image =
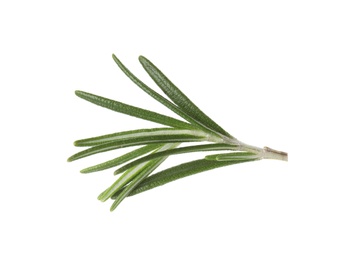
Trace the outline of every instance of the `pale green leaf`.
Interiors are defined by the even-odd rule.
[[[162,144],[150,144],[137,149],[118,157],[108,161],[89,167],[84,169],[79,172],[83,173],[90,173],[107,169],[120,165],[138,157],[148,153],[162,146]]]
[[[109,198],[116,192],[122,188],[138,175],[141,174],[145,174],[143,171],[147,172],[148,170],[149,165],[151,165],[151,162],[146,162],[136,166],[128,171],[127,171],[116,180],[113,185],[112,185],[106,190],[99,195],[98,199],[102,201],[106,201]],[[161,147],[156,151],[164,151],[164,150],[176,147],[179,144],[173,143],[175,144],[166,144]],[[159,164],[165,159],[161,158],[157,160],[159,161]],[[153,170],[155,170],[156,166]],[[150,171],[149,174],[151,173]],[[145,177],[147,176],[146,174]]]

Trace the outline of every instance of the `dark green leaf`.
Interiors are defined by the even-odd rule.
[[[160,157],[179,154],[194,152],[212,151],[225,150],[234,150],[238,147],[236,146],[225,144],[208,144],[204,145],[200,145],[190,146],[172,149],[161,152],[156,152],[133,161],[125,165],[114,172],[114,174],[118,174],[123,172],[141,163]]]
[[[74,144],[76,146],[94,146],[125,139],[129,139],[130,140],[135,138],[142,137],[151,139],[154,136],[182,135],[191,135],[199,137],[206,137],[208,133],[205,133],[200,130],[192,130],[173,128],[154,128],[150,129],[141,129],[121,132],[105,135],[75,141]]]
[[[89,93],[81,91],[76,91],[75,94],[79,97],[97,105],[107,108],[114,111],[126,114],[132,116],[136,117],[161,124],[184,129],[191,129],[196,128],[191,125],[185,122],[151,111],[143,109],[129,105],[116,101],[99,96]]]
[[[205,171],[234,164],[253,161],[250,159],[246,160],[232,161],[226,161],[222,162],[210,160],[201,159],[182,164],[169,168],[150,176],[142,181],[128,196],[132,196],[137,194],[157,187],[182,178],[198,173]],[[112,197],[112,199],[118,196],[118,193],[115,193]]]
[[[184,112],[190,116],[195,120],[210,129],[216,132],[226,136],[231,137],[231,135],[222,128],[210,118],[203,112],[183,93],[153,64],[149,60],[142,56],[140,56],[139,59],[142,65],[147,72],[154,81],[171,100],[181,108],[182,108]]]
[[[257,154],[250,152],[234,152],[232,153],[227,153],[219,154],[209,155],[205,157],[206,160],[225,161],[237,161],[247,159],[257,159],[261,157]]]
[[[95,154],[108,151],[131,146],[142,145],[156,143],[169,143],[184,142],[188,142],[205,141],[206,138],[188,134],[174,134],[170,135],[159,135],[140,137],[129,139],[123,139],[116,141],[110,142],[92,147],[75,154],[68,159],[68,161],[72,161],[89,156]]]
[[[199,127],[200,128],[207,130],[207,128],[188,115],[180,108],[158,93],[149,87],[140,80],[124,66],[124,64],[113,54],[112,56],[114,60],[119,67],[124,73],[127,77],[131,79],[135,84],[152,97],[165,106],[180,116],[187,121]]]

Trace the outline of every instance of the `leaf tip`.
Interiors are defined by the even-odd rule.
[[[120,203],[120,201],[116,200],[115,200],[110,208],[110,212],[114,211],[116,208]]]
[[[89,173],[91,172],[87,169],[89,168],[84,169],[80,170],[80,173],[84,174]]]
[[[107,192],[108,192],[109,188],[105,190],[96,198],[99,200],[103,202],[105,202],[109,197],[106,196]]]
[[[138,58],[141,63],[145,61],[147,61],[147,60],[144,56],[140,55]]]
[[[113,52],[112,57],[115,62],[116,62],[120,61],[119,60]]]
[[[96,198],[99,200],[103,202],[105,201],[104,196],[104,192],[103,192]]]

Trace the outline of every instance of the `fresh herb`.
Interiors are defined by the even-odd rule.
[[[113,59],[119,67],[135,84],[152,97],[184,119],[180,120],[168,116],[81,91],[74,92],[77,96],[90,102],[108,109],[146,120],[161,124],[168,127],[134,130],[121,132],[90,138],[75,141],[73,145],[88,148],[71,156],[67,161],[72,161],[98,153],[126,147],[137,146],[141,147],[114,159],[83,169],[80,173],[90,173],[115,167],[124,164],[123,166],[115,170],[114,174],[121,174],[111,186],[99,195],[98,199],[104,202],[109,199],[114,200],[110,211],[115,209],[120,203],[125,198],[165,184],[172,181],[201,172],[238,163],[249,162],[264,159],[274,159],[287,161],[288,157],[287,153],[277,151],[267,147],[260,148],[245,144],[232,136],[203,112],[160,71],[157,67],[144,57],[140,55],[139,60],[143,67],[149,75],[169,99],[161,95],[146,85],[128,70],[114,54]],[[202,159],[184,163],[153,174],[157,167],[171,155],[196,152],[206,152],[209,151],[227,151],[224,153],[207,155]],[[180,144],[193,142],[205,142],[205,144],[189,145],[179,148]]]

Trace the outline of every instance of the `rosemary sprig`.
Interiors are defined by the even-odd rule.
[[[249,162],[264,159],[274,159],[287,161],[287,153],[277,151],[267,147],[260,148],[245,144],[231,135],[209,117],[201,110],[152,63],[143,56],[139,56],[139,61],[149,75],[169,99],[161,95],[146,85],[127,69],[113,53],[113,59],[122,71],[140,88],[159,102],[180,116],[184,120],[179,120],[159,113],[126,104],[82,91],[75,91],[77,96],[90,102],[117,112],[161,124],[168,127],[162,128],[140,129],[114,133],[75,141],[73,145],[88,148],[69,157],[67,161],[74,161],[94,154],[132,146],[141,146],[141,147],[111,160],[83,169],[80,173],[90,173],[115,167],[124,164],[121,168],[115,170],[115,174],[122,173],[112,185],[99,195],[98,199],[104,202],[109,199],[114,199],[111,210],[115,209],[121,202],[125,198],[165,184],[175,180],[201,172],[238,163]],[[230,151],[226,153],[206,155],[203,159],[188,162],[172,167],[151,175],[161,163],[170,156],[178,154],[209,151]],[[191,145],[184,147],[178,147],[183,143],[208,142],[208,144]]]

